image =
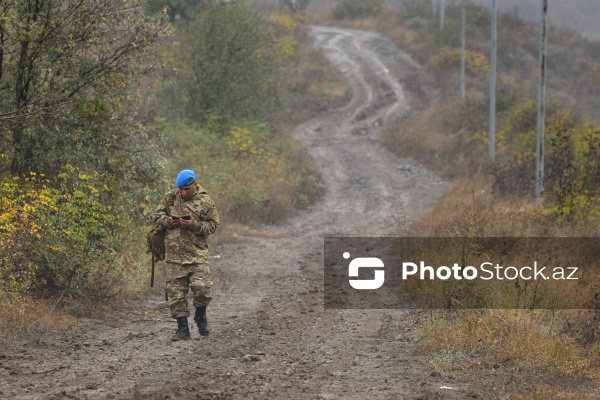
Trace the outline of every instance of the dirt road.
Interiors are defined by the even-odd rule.
[[[433,373],[424,360],[413,354],[418,337],[417,315],[407,310],[325,310],[323,306],[323,236],[392,236],[431,209],[446,184],[413,161],[396,157],[375,141],[378,131],[387,123],[406,114],[416,98],[403,90],[403,86],[418,86],[418,68],[393,45],[376,34],[332,28],[314,27],[316,45],[325,49],[332,62],[342,70],[352,88],[352,100],[342,109],[299,126],[295,133],[318,163],[327,190],[321,202],[279,227],[266,227],[260,237],[246,237],[214,249],[213,272],[213,299],[208,316],[214,330],[209,337],[182,342],[169,341],[176,328],[159,288],[138,307],[138,312],[103,320],[91,320],[68,331],[25,342],[0,352],[0,398],[35,399],[58,398],[119,399],[142,398],[371,399],[464,398],[477,392],[465,381],[455,381]]]

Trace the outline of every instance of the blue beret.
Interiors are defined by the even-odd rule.
[[[194,171],[190,170],[182,170],[178,175],[176,179],[176,186],[179,187],[188,186],[190,185],[196,181],[196,179]]]

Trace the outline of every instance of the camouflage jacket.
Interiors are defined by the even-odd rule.
[[[208,263],[208,247],[207,238],[210,234],[214,233],[219,225],[219,218],[216,207],[204,189],[198,185],[198,191],[190,200],[184,201],[177,189],[171,190],[164,196],[154,213],[154,222],[166,230],[165,237],[166,261],[181,264]],[[179,217],[190,214],[194,219],[193,228],[184,228],[180,227],[170,228],[166,221],[170,217]]]

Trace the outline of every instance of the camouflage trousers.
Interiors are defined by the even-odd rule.
[[[172,318],[183,317],[188,317],[189,313],[187,295],[191,288],[193,305],[197,307],[208,305],[212,299],[210,289],[211,285],[209,265],[205,264],[191,264],[181,265],[177,263],[166,263],[166,272],[167,276],[166,287],[170,302],[170,309]]]

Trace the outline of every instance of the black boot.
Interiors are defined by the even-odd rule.
[[[201,307],[196,307],[194,319],[197,324],[200,335],[205,336],[209,335],[211,327],[208,323],[206,315],[206,305]]]
[[[177,331],[170,340],[175,341],[186,340],[191,339],[190,331],[189,330],[188,321],[187,317],[177,317],[177,321],[178,327]]]

